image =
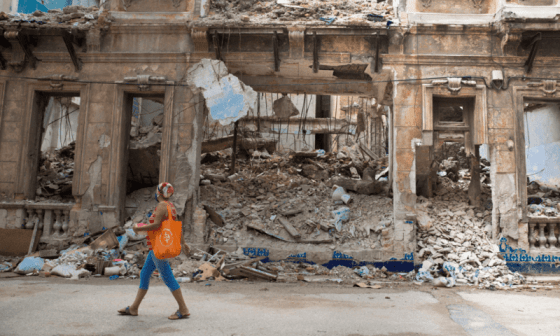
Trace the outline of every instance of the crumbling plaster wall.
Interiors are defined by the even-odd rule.
[[[421,86],[428,81],[397,82],[394,88],[393,105],[393,176],[395,249],[403,249],[407,252],[415,251],[415,234],[413,226],[407,223],[407,214],[415,214],[416,194],[416,146],[422,144],[422,106],[424,98]],[[404,35],[403,54],[411,54],[430,55],[425,57],[420,56],[416,64],[392,64],[390,55],[385,61],[385,66],[395,69],[395,79],[412,79],[442,77],[483,76],[488,78],[494,67],[490,64],[486,67],[470,57],[474,53],[484,57],[493,53],[497,41],[486,32],[480,31],[469,31],[468,27],[461,28],[462,32],[447,27],[444,32],[432,31],[433,27],[418,27],[418,34]],[[505,227],[510,240],[518,240],[518,224],[515,152],[507,148],[507,140],[514,137],[514,121],[511,90],[498,92],[488,89],[487,106],[488,141],[491,154],[491,164],[493,168],[493,200],[501,204],[494,207],[493,221],[499,226]]]
[[[441,0],[407,0],[407,12],[414,12],[438,13],[455,14],[491,14],[495,13],[500,4],[501,0]]]
[[[0,128],[0,192],[12,201],[15,194],[23,194],[18,188],[17,177],[21,167],[24,134],[30,132],[23,117],[33,106],[29,103],[30,81],[15,79],[20,76],[29,77],[44,77],[58,75],[78,77],[88,87],[82,91],[81,104],[76,150],[76,165],[72,191],[77,203],[71,214],[70,235],[83,236],[84,232],[117,225],[122,221],[125,184],[125,176],[121,173],[125,163],[125,153],[128,134],[125,130],[130,127],[130,118],[123,102],[125,92],[141,92],[138,85],[114,84],[126,78],[141,75],[163,77],[174,83],[181,83],[186,72],[185,51],[191,48],[185,40],[186,28],[174,30],[157,26],[154,30],[143,26],[138,29],[123,29],[116,21],[116,28],[108,31],[103,36],[99,50],[82,54],[83,68],[79,73],[75,71],[64,48],[48,47],[58,49],[59,55],[47,53],[46,58],[40,42],[34,51],[40,60],[35,70],[28,67],[21,73],[17,74],[10,69],[3,72],[7,77],[13,74],[14,78],[0,82]],[[178,209],[182,212],[185,206],[184,194],[191,198],[195,195],[198,184],[197,147],[192,145],[200,133],[193,115],[200,110],[191,108],[192,98],[182,92],[183,88],[171,86],[170,90],[161,86],[151,85],[149,90],[165,92],[170,108],[165,112],[174,115],[164,122],[164,127],[169,127],[171,136],[164,140],[168,149],[168,166],[175,168],[166,169],[168,181],[175,185],[177,192]],[[165,46],[163,52],[147,52],[133,43],[142,36],[151,41],[159,40]],[[65,92],[68,82],[58,89],[51,88],[48,81],[42,84],[47,91]],[[116,44],[117,51],[111,49],[113,43],[124,36],[131,38],[127,49],[123,41]],[[9,50],[2,53],[10,60],[11,54]],[[55,43],[64,45],[61,39]]]

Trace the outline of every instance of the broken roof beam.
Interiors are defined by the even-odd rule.
[[[250,76],[239,74],[238,77],[242,82],[260,92],[266,92],[277,93],[282,92],[296,94],[303,93],[321,95],[344,95],[346,94],[374,98],[378,90],[377,86],[382,85],[384,90],[386,83],[376,83],[366,80],[348,80],[348,84],[344,82],[347,80],[337,78],[335,82],[330,83],[326,81],[320,85],[317,85],[317,79],[304,79],[290,78],[275,76]]]
[[[355,134],[356,128],[356,122],[349,122],[345,119],[325,118],[296,118],[258,117],[246,117],[240,120],[240,124],[245,127],[256,128],[258,122],[260,122],[261,128],[273,133],[281,132],[290,127],[301,129],[306,134]]]

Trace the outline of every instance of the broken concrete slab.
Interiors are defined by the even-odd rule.
[[[194,94],[202,93],[206,101],[206,105],[210,113],[210,117],[214,120],[218,121],[221,125],[228,125],[247,115],[255,109],[257,101],[257,93],[250,87],[245,85],[236,77],[228,73],[226,65],[222,61],[216,60],[204,59],[192,66],[187,73],[187,82]]]
[[[286,118],[299,115],[299,111],[296,107],[288,95],[278,99],[273,102],[273,106],[274,116],[282,118]]]

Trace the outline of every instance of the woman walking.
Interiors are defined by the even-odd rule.
[[[157,268],[162,277],[164,282],[170,290],[178,304],[179,308],[176,313],[168,317],[170,320],[174,320],[186,318],[190,316],[189,311],[184,301],[180,287],[173,275],[169,262],[165,259],[157,259],[152,249],[152,243],[147,236],[147,244],[150,250],[143,267],[140,276],[140,284],[136,298],[132,305],[118,311],[121,315],[128,315],[137,316],[139,307],[148,290],[150,278],[155,269]],[[158,185],[155,197],[159,203],[149,220],[149,225],[139,227],[137,223],[132,229],[137,233],[143,231],[153,231],[158,230],[164,220],[168,220],[168,207],[174,220],[177,218],[175,206],[168,200],[174,193],[173,185],[165,182]],[[188,256],[189,248],[181,236],[182,251]]]

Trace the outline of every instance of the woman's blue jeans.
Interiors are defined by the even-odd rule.
[[[162,260],[156,258],[153,252],[154,251],[150,251],[147,257],[141,272],[140,277],[140,284],[139,288],[144,290],[148,290],[150,279],[153,272],[157,268],[162,277],[164,282],[170,290],[172,292],[180,288],[179,284],[174,277],[169,263],[166,259]]]

